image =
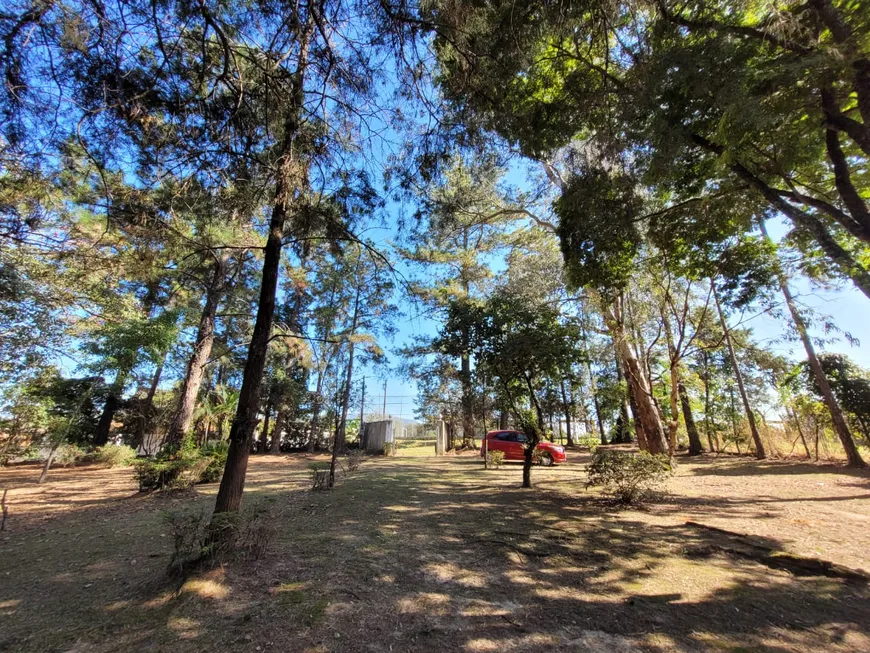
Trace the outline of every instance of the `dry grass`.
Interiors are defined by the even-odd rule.
[[[854,568],[869,568],[870,475],[835,467],[754,461],[730,457],[683,460],[666,501],[645,511],[613,510],[583,488],[583,457],[573,453],[569,466],[534,470],[535,491],[519,490],[520,465],[485,471],[473,453],[439,459],[400,452],[398,457],[372,459],[330,493],[308,492],[308,456],[252,457],[246,501],[269,496],[282,508],[278,536],[269,553],[258,562],[227,565],[173,586],[164,573],[171,549],[160,513],[181,506],[211,506],[215,485],[177,496],[138,496],[128,471],[87,468],[59,470],[46,486],[35,486],[36,468],[0,469],[0,483],[11,488],[9,530],[0,535],[0,650],[19,651],[497,651],[870,650],[870,593],[864,582],[812,575],[797,576],[766,558],[740,555],[731,537],[687,520],[749,535],[746,546],[818,557]]]

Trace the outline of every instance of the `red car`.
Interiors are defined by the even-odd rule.
[[[485,456],[487,451],[504,451],[506,461],[513,460],[520,461],[524,460],[524,445],[527,437],[521,432],[514,430],[498,430],[488,432],[481,445],[481,457]],[[564,447],[545,441],[539,443],[536,448],[540,455],[540,465],[548,466],[558,463],[563,463],[567,460]]]

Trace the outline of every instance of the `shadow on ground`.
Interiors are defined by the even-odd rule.
[[[25,531],[0,539],[0,650],[315,651],[474,651],[549,650],[582,651],[680,650],[870,651],[870,594],[864,582],[819,576],[797,576],[755,558],[734,554],[721,534],[685,524],[653,524],[641,513],[611,509],[582,488],[580,477],[572,469],[536,470],[537,489],[518,489],[519,469],[483,470],[476,456],[452,458],[381,459],[369,462],[329,493],[308,492],[305,462],[253,457],[246,501],[267,500],[274,504],[278,534],[264,560],[228,565],[171,585],[163,574],[171,548],[160,514],[164,509],[208,510],[214,487],[179,499],[116,500],[108,512],[96,505],[56,516],[44,528]],[[777,538],[753,538],[756,545],[775,550],[783,548]],[[713,459],[698,469],[714,476],[719,465]],[[724,476],[734,472],[730,461],[722,466]]]

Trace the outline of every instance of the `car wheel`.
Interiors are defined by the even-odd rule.
[[[549,453],[545,453],[540,456],[540,464],[543,466],[552,466],[554,462],[552,457]]]

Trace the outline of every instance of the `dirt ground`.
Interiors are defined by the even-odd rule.
[[[230,562],[181,581],[165,574],[173,545],[164,516],[167,511],[209,511],[217,488],[211,484],[183,494],[138,495],[129,469],[78,468],[52,471],[49,482],[39,486],[37,467],[0,468],[0,487],[8,488],[8,526],[0,535],[0,650],[5,651],[519,651],[870,651],[870,590],[865,580],[845,577],[851,569],[870,571],[870,474],[832,467],[790,463],[763,463],[736,457],[681,459],[677,476],[668,482],[668,496],[646,510],[618,510],[584,485],[586,455],[572,453],[566,466],[534,470],[535,490],[521,490],[519,464],[486,471],[476,455],[437,458],[405,455],[370,460],[330,492],[308,491],[308,456],[253,456],[249,470],[245,503],[269,502],[278,534],[262,559]],[[842,566],[831,570],[818,560]]]

